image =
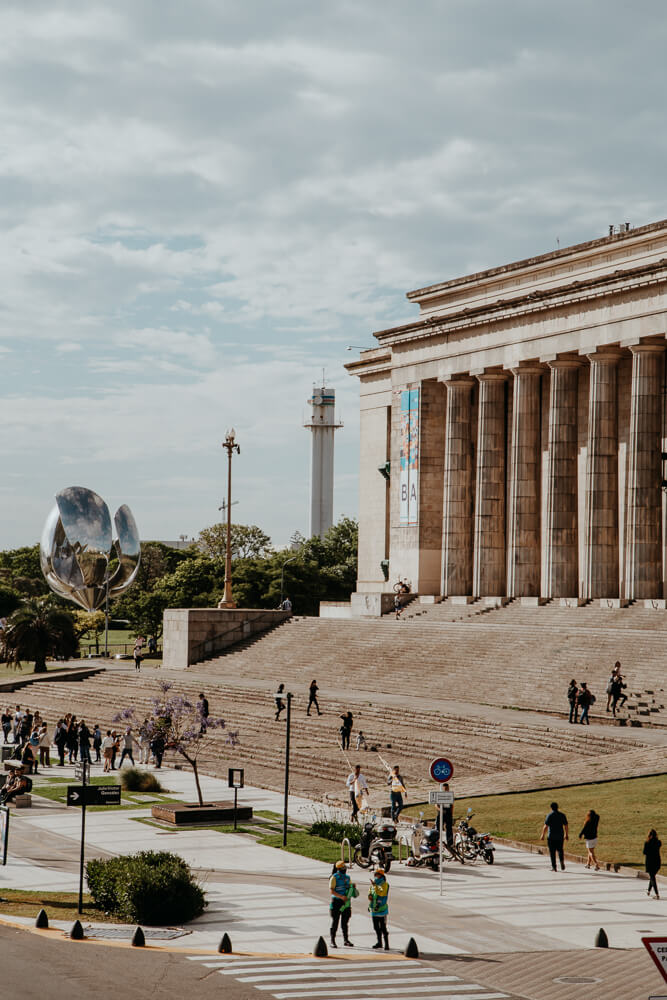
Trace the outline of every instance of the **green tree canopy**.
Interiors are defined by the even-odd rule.
[[[256,558],[268,555],[271,550],[271,539],[258,525],[251,525],[231,524],[230,545],[232,558]],[[224,561],[226,557],[226,523],[218,523],[201,531],[199,535],[199,545],[204,554],[215,560]]]
[[[28,599],[10,616],[0,638],[0,650],[10,666],[20,669],[23,661],[34,661],[34,673],[46,672],[46,657],[53,656],[72,657],[78,649],[78,642],[73,614],[58,606],[50,597],[39,599]]]

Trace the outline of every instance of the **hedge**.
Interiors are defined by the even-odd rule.
[[[177,855],[167,852],[142,851],[135,854],[106,860],[92,859],[85,865],[89,892],[97,906],[122,921],[147,925],[159,925],[184,923],[202,914],[206,905],[205,895],[186,863]]]

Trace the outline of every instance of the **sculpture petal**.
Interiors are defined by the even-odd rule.
[[[83,585],[87,588],[100,586],[106,583],[107,567],[112,545],[111,519],[107,505],[101,497],[92,491],[81,487],[69,487],[56,494],[56,499],[64,532],[80,571]]]
[[[114,542],[118,562],[118,566],[110,579],[110,594],[114,596],[125,590],[134,581],[140,564],[141,552],[140,538],[135,520],[130,508],[126,505],[122,505],[114,515],[114,522],[118,538]]]

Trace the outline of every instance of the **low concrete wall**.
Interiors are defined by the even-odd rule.
[[[195,663],[218,655],[231,646],[253,635],[269,630],[291,617],[291,612],[256,609],[230,609],[207,608],[203,609],[168,609],[163,614],[163,666],[173,669],[185,669]]]
[[[319,616],[322,618],[345,619],[352,617],[352,611],[350,602],[327,602],[321,601],[319,607]]]
[[[363,592],[354,592],[351,596],[351,612],[353,617],[380,617],[393,609],[395,594],[384,592],[367,593]],[[401,594],[401,605],[406,605],[415,599],[418,595],[413,593]]]

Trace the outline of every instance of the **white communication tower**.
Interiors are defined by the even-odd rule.
[[[303,425],[312,431],[311,468],[311,491],[310,536],[324,536],[333,523],[334,459],[334,435],[336,430],[344,425],[341,421],[336,422],[335,413],[335,390],[324,386],[318,387],[314,386],[312,396],[309,400],[311,407],[311,419]]]

